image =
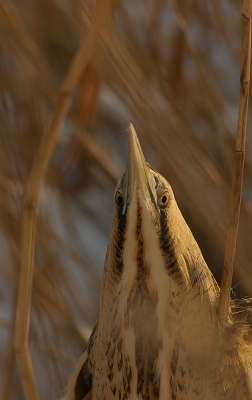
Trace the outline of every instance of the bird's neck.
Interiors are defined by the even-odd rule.
[[[113,270],[108,268],[112,263],[111,259],[115,255],[108,249],[102,292],[100,315],[101,334],[105,341],[110,340],[111,332],[121,331],[120,335],[132,341],[131,335],[136,338],[144,338],[144,342],[155,343],[159,346],[166,336],[173,340],[179,340],[184,346],[188,347],[188,352],[196,356],[211,352],[216,344],[216,337],[218,337],[218,319],[217,315],[218,295],[218,287],[204,260],[202,255],[187,225],[185,225],[183,235],[178,237],[177,233],[170,239],[173,247],[172,256],[167,260],[162,253],[158,241],[158,236],[149,232],[142,239],[144,247],[144,258],[139,257],[139,242],[137,245],[129,239],[124,242],[126,256],[123,260],[123,273],[119,281],[115,283]]]
[[[166,243],[161,243],[159,230],[143,228],[136,241],[136,230],[134,225],[126,227],[128,233],[123,243],[123,251],[119,254],[122,243],[111,240],[107,253],[101,296],[101,304],[97,338],[93,350],[95,358],[99,359],[101,375],[96,378],[101,381],[105,372],[111,390],[116,387],[116,382],[124,382],[125,378],[129,379],[131,393],[147,393],[159,390],[162,394],[161,398],[167,398],[167,379],[171,379],[174,363],[179,363],[181,370],[188,370],[191,363],[203,370],[210,358],[214,365],[218,362],[214,357],[216,346],[220,346],[220,339],[217,314],[218,296],[218,287],[202,256],[197,244],[185,222],[178,217],[175,222],[181,225],[177,229],[182,233],[166,231]],[[144,221],[148,221],[146,215]]]

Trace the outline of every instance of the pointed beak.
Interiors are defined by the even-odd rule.
[[[153,202],[157,210],[158,209],[156,201],[155,190],[155,184],[153,175],[151,172],[150,168],[145,159],[135,130],[132,124],[130,124],[128,129],[129,133],[129,154],[126,171],[126,181],[127,201],[125,204],[123,212],[125,212],[126,206],[131,203],[135,192],[136,192],[137,186],[141,192],[145,202]]]

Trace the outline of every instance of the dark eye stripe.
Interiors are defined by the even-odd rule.
[[[120,276],[121,278],[123,271],[123,258],[122,256],[124,247],[126,230],[127,224],[127,210],[123,215],[123,209],[118,207],[117,212],[117,226],[115,229],[116,234],[115,239],[113,253],[115,254],[114,267],[119,278]]]
[[[138,267],[137,275],[138,279],[142,280],[148,278],[149,274],[149,268],[144,259],[144,244],[142,232],[142,216],[141,211],[142,211],[140,206],[138,202],[137,213],[137,221],[136,238],[138,243],[137,260],[137,269]]]
[[[169,276],[170,275],[175,275],[180,272],[179,271],[178,265],[174,251],[173,245],[169,232],[168,225],[166,219],[166,215],[165,210],[160,209],[160,228],[161,228],[159,237],[160,245],[160,246],[162,250],[163,256],[165,259],[165,265],[168,271]]]
[[[157,190],[159,183],[159,181],[156,175],[154,173],[155,185],[155,189]]]

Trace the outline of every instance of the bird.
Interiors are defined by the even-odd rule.
[[[126,169],[115,190],[114,197],[114,209],[104,268],[101,291],[99,316],[92,333],[71,377],[68,386],[66,400],[231,400],[243,400],[252,399],[252,359],[251,301],[247,299],[231,302],[229,319],[231,324],[225,328],[221,324],[217,313],[220,295],[220,289],[205,261],[199,247],[181,213],[175,199],[171,186],[163,176],[152,168],[146,161],[134,128],[131,123],[128,130],[129,136],[129,154]]]

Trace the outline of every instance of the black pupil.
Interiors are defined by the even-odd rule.
[[[167,200],[167,197],[165,196],[166,195],[162,196],[162,201],[164,204]]]
[[[117,198],[118,205],[119,203],[120,205],[123,203],[123,199],[121,195],[118,195]]]

